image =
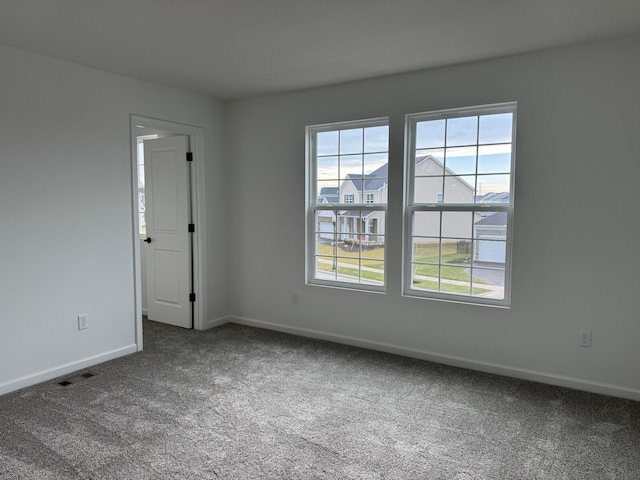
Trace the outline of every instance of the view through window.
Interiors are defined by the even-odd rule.
[[[513,176],[516,104],[511,103],[498,105],[407,115],[408,141],[405,218],[405,294],[448,299],[456,298],[461,300],[500,305],[508,304],[509,286],[511,229],[513,218]]]
[[[385,284],[385,238],[388,179],[388,122],[386,118],[366,121],[307,127],[308,153],[308,247],[308,279],[309,283],[340,285],[373,289],[383,289]]]

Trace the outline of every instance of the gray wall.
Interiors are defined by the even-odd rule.
[[[219,226],[225,223],[225,172],[221,154],[222,108],[219,103],[201,96],[113,75],[66,62],[0,46],[0,239],[0,394],[60,372],[132,351],[135,343],[133,253],[132,193],[131,176],[130,113],[204,127],[205,131],[208,247],[208,318],[226,316],[226,256],[214,254],[226,250],[225,237],[219,234]],[[89,330],[78,332],[76,316],[81,313],[89,313]]]
[[[640,109],[640,36],[621,39],[281,95],[236,101],[226,105],[227,121],[226,147],[229,164],[229,238],[230,310],[236,321],[375,347],[471,367],[640,399],[640,347],[640,298],[638,294],[640,265],[638,208]],[[518,121],[512,302],[510,310],[401,297],[401,244],[403,116],[408,113],[516,100],[518,104]],[[388,292],[384,295],[304,285],[304,125],[388,116],[391,120],[389,217],[388,224]],[[593,330],[593,348],[578,347],[578,333],[581,328]],[[301,305],[292,305],[292,291],[301,295]]]

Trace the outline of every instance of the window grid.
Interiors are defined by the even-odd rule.
[[[516,112],[515,103],[484,107],[408,115],[406,132],[408,148],[405,193],[405,270],[403,291],[405,295],[504,306],[508,306],[509,298],[511,234],[513,211],[513,169],[515,150],[515,130]],[[481,132],[483,117],[503,113],[512,114],[510,141],[488,142],[482,143]],[[444,119],[443,143],[441,147],[425,148],[416,144],[418,123]],[[475,117],[475,144],[450,145],[449,140],[450,119]],[[491,153],[491,146],[498,146],[495,151],[506,150],[511,157],[507,171],[496,173],[484,173],[480,171],[481,150]],[[471,234],[462,236],[448,235],[443,232],[443,215],[447,212],[467,212],[471,221]],[[481,182],[493,175],[508,176],[506,200],[482,202]],[[473,177],[472,195],[468,200],[457,203],[451,198],[447,199],[447,178],[465,177]],[[460,148],[474,147],[475,151],[473,171],[457,173],[450,168],[451,153]],[[442,173],[430,175],[420,175],[416,172],[418,160],[424,154],[443,152]],[[418,212],[438,212],[438,230],[430,235],[420,235],[415,217]],[[417,189],[427,184],[416,185],[420,178],[438,178],[443,197],[441,204],[439,191],[427,200],[419,201]],[[505,226],[475,224],[497,214],[496,219],[504,219]],[[502,285],[497,287],[484,279],[502,277]],[[479,262],[483,258],[494,258],[503,261],[492,264]],[[481,257],[482,252],[493,252],[494,257]],[[435,258],[423,256],[430,249]],[[451,254],[453,247],[456,254]]]
[[[366,182],[370,180],[370,171],[376,171],[380,168],[375,162],[385,165],[388,161],[388,119],[375,119],[371,121],[353,122],[311,127],[307,127],[308,226],[307,230],[311,241],[307,243],[307,283],[377,291],[385,291],[385,241],[386,199],[374,204],[364,190]],[[319,133],[337,134],[337,145],[321,154],[318,138]],[[360,130],[359,147],[355,142],[346,147],[342,140],[350,135],[341,133],[350,130]],[[385,149],[372,147],[368,140],[378,134],[378,126],[384,140]],[[320,164],[334,164],[335,168],[330,175],[319,175]],[[386,175],[374,177],[386,188],[388,181]],[[331,200],[323,195],[323,186],[333,190]],[[355,157],[359,163],[345,168]],[[343,193],[348,187],[355,188],[355,192]]]

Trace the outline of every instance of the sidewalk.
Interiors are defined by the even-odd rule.
[[[488,291],[485,293],[473,296],[493,298],[504,298],[504,288],[498,285],[482,284],[475,284],[475,288],[481,288]],[[434,277],[421,275],[414,275],[414,279],[427,281],[431,281],[436,283],[463,286],[468,287],[470,282]],[[337,268],[346,268],[357,269],[359,265],[337,262]],[[362,266],[360,270],[383,274],[383,270],[370,267]],[[345,281],[358,280],[358,277],[342,274],[338,274],[337,279],[343,278]],[[317,261],[321,263],[333,265],[333,261],[318,257]],[[322,271],[321,273],[325,274],[328,279],[334,279],[335,277],[327,272]],[[362,279],[364,283],[378,284],[381,282],[369,281]]]

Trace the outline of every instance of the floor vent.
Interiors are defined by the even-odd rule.
[[[58,382],[58,385],[62,386],[66,386],[78,383],[95,376],[95,374],[88,372],[83,374],[73,376],[66,379],[60,382]]]

